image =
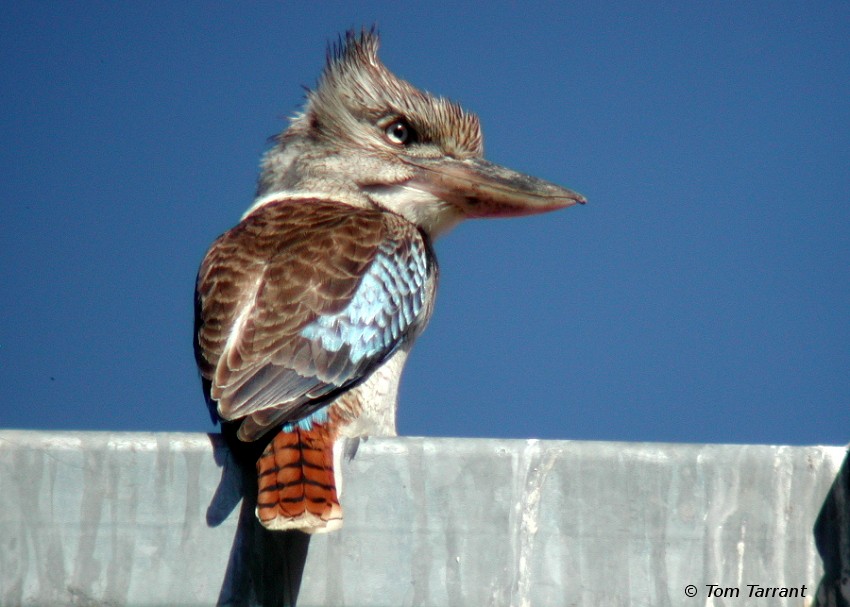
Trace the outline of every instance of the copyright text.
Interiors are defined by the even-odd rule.
[[[793,597],[806,597],[807,587],[804,585],[796,587],[777,587],[763,586],[759,584],[747,584],[745,588],[731,587],[727,587],[715,584],[707,584],[706,589],[707,597],[730,598],[745,596],[751,598],[770,598]],[[688,597],[695,595],[688,593]]]

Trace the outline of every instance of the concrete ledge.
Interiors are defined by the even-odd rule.
[[[847,480],[844,448],[407,438],[365,440],[344,468],[345,529],[323,537],[266,533],[253,522],[251,496],[240,506],[241,493],[252,491],[250,471],[239,465],[218,435],[0,431],[0,605],[284,605],[298,595],[298,605],[620,606],[725,605],[810,605],[820,583],[822,596],[842,601],[840,579],[848,571]],[[749,598],[750,586],[806,589],[806,598]],[[812,531],[820,512],[818,546],[828,569],[825,576]],[[687,598],[686,586],[696,586],[697,597]],[[715,594],[739,589],[738,598]]]

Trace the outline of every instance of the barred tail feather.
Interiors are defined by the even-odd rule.
[[[258,498],[256,514],[261,523],[269,529],[278,530],[298,529],[306,533],[322,533],[339,529],[342,525],[342,510],[338,500],[333,467],[333,445],[336,433],[332,429],[333,423],[322,424],[314,423],[309,430],[298,426],[288,431],[280,431],[269,444],[257,462],[258,482]]]

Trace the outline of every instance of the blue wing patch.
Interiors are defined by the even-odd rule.
[[[327,423],[328,417],[328,407],[323,407],[304,418],[295,422],[290,422],[283,425],[282,431],[286,432],[290,432],[297,428],[308,431],[312,430],[314,423],[319,424]]]
[[[319,342],[324,349],[333,352],[345,351],[352,365],[357,366],[362,360],[390,354],[397,347],[423,308],[427,275],[427,254],[420,242],[408,251],[401,251],[398,242],[390,241],[382,244],[348,305],[338,313],[319,317],[301,330],[300,335],[307,339]]]

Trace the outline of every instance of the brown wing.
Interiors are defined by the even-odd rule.
[[[431,308],[428,275],[431,271],[431,250],[416,228],[396,215],[315,200],[274,202],[257,210],[214,243],[199,270],[196,292],[196,355],[201,373],[208,383],[210,397],[222,419],[231,420],[251,415],[268,423],[301,419],[322,405],[323,398],[363,378],[407,337],[425,325]]]

